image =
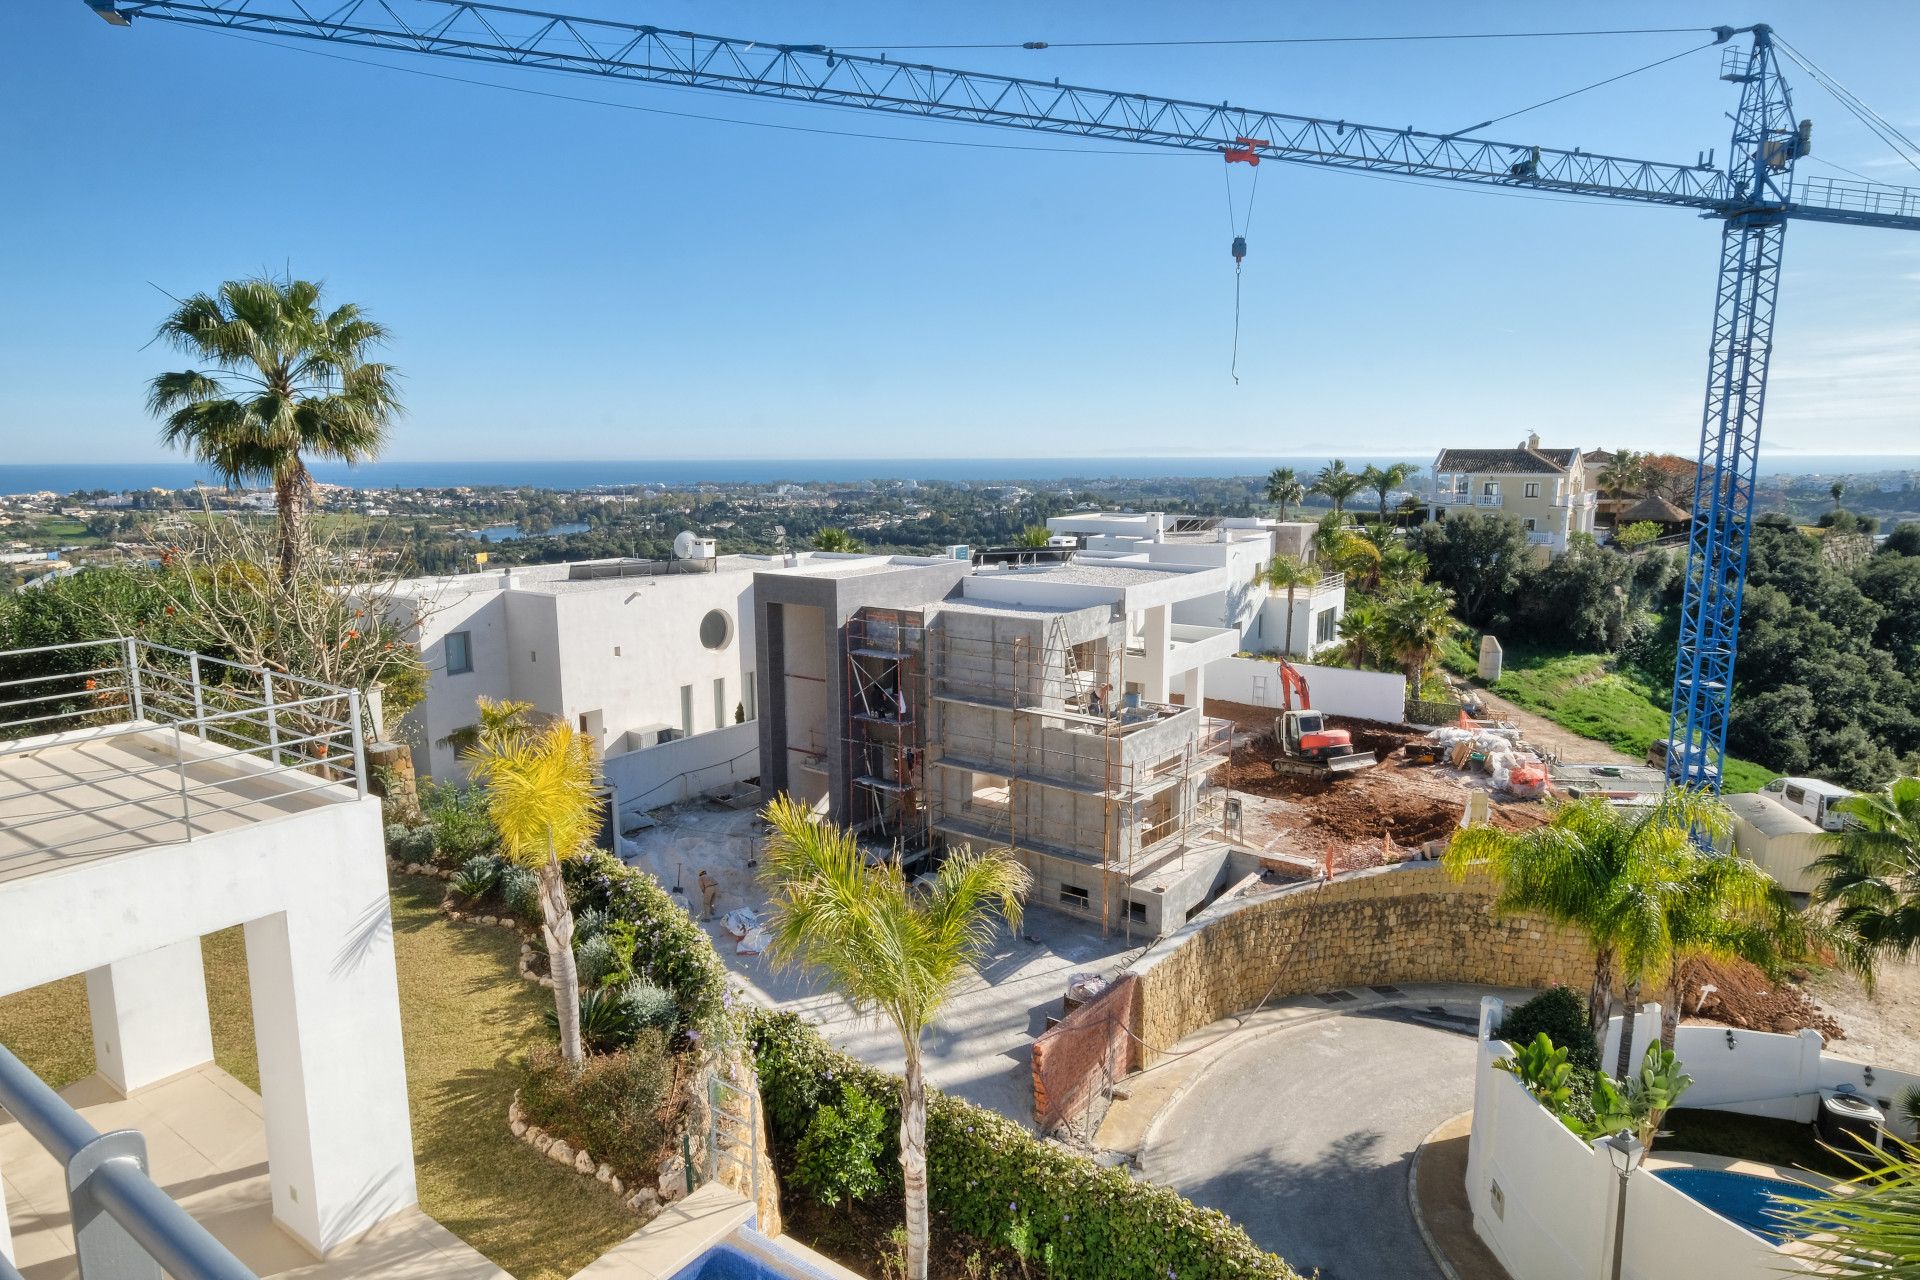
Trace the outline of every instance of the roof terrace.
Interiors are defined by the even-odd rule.
[[[114,639],[0,652],[0,883],[360,798],[367,794],[360,693],[291,674],[237,664],[138,639]]]

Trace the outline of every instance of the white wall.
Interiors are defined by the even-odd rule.
[[[1405,714],[1405,676],[1295,663],[1310,688],[1314,708],[1328,713],[1399,724]],[[1278,663],[1258,659],[1226,657],[1209,664],[1205,672],[1208,696],[1253,705],[1278,707],[1282,705]],[[1264,691],[1255,686],[1259,678],[1265,679]]]
[[[339,802],[0,884],[0,994],[139,961],[214,931],[244,923],[274,1218],[311,1249],[324,1253],[417,1201],[379,800],[345,794]],[[140,1010],[128,1004],[116,1010],[120,1040],[143,1034]],[[164,996],[116,981],[119,994],[143,1002]],[[197,1005],[190,991],[169,1013]],[[123,1063],[143,1057],[122,1043]]]
[[[1288,600],[1285,591],[1269,592],[1262,587],[1259,603],[1258,651],[1286,651],[1297,656],[1309,656],[1317,648],[1338,644],[1338,626],[1346,611],[1346,595],[1344,589],[1317,593],[1311,588],[1297,588],[1294,594],[1293,609],[1292,647],[1288,650]],[[1319,614],[1332,612],[1335,639],[1323,643],[1317,640]]]
[[[760,774],[757,724],[748,721],[640,750],[606,757],[603,763],[605,780],[614,792],[614,813],[622,816],[679,802]]]

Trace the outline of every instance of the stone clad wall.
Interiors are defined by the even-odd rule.
[[[1202,915],[1146,952],[1129,970],[1138,979],[1134,1018],[1143,1067],[1188,1033],[1267,999],[1361,985],[1422,982],[1452,982],[1536,988],[1563,983],[1583,993],[1592,980],[1592,952],[1577,932],[1528,916],[1496,917],[1491,910],[1492,886],[1480,877],[1457,884],[1436,864],[1402,864],[1235,901]]]

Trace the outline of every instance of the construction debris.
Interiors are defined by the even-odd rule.
[[[1741,1029],[1791,1035],[1806,1027],[1818,1031],[1827,1043],[1845,1037],[1841,1025],[1792,982],[1771,980],[1760,968],[1745,961],[1695,957],[1683,963],[1683,1014],[1688,1021],[1707,1022]]]

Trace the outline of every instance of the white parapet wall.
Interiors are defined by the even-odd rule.
[[[210,1060],[212,1053],[198,939],[208,933],[244,924],[274,1220],[318,1254],[326,1253],[417,1201],[380,804],[339,787],[339,800],[171,843],[163,843],[0,882],[0,996],[85,973],[103,1077],[126,1093]]]
[[[1308,684],[1314,708],[1331,714],[1399,724],[1405,713],[1407,679],[1403,675],[1294,663]],[[1278,663],[1255,658],[1223,657],[1207,665],[1205,678],[1207,696],[1250,705],[1280,707],[1282,703]]]
[[[613,792],[614,811],[619,817],[677,803],[760,775],[759,724],[749,721],[631,752],[607,756],[602,763],[605,780]]]

